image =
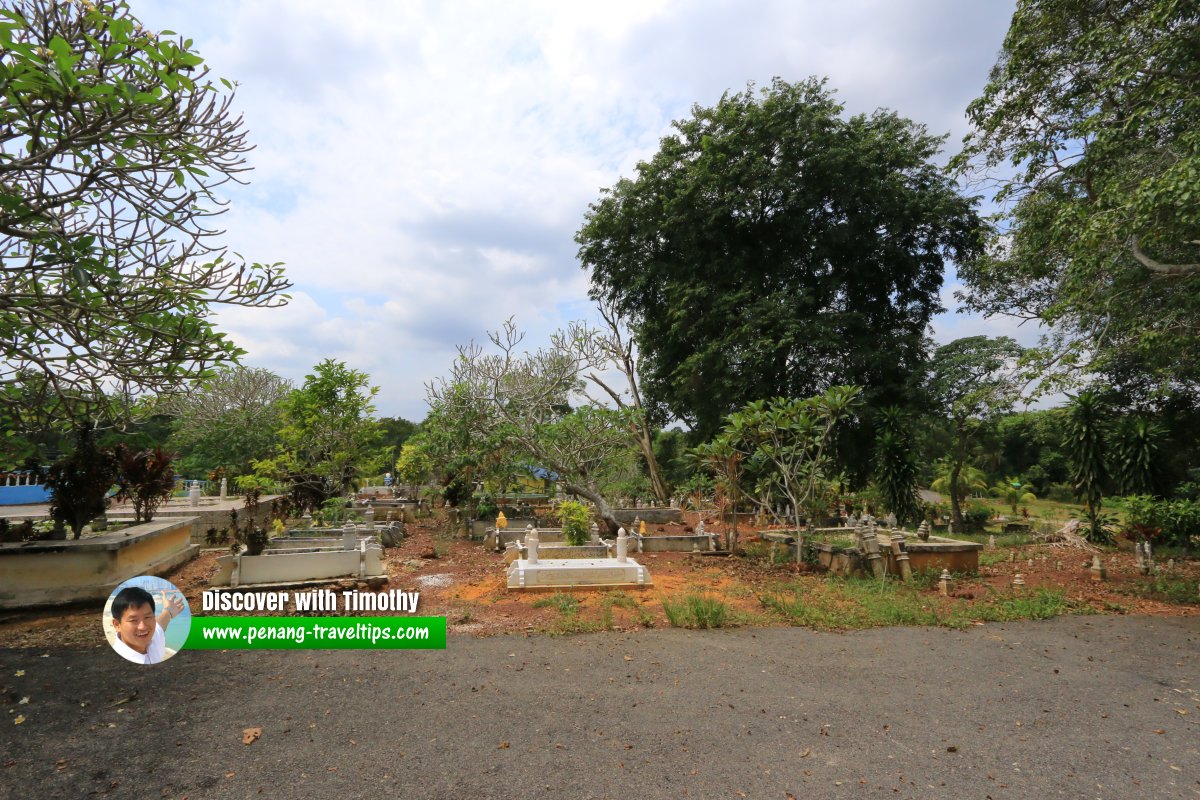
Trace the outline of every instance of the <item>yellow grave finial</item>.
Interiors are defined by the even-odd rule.
[[[506,529],[508,523],[507,519],[502,511],[500,511],[497,516],[495,526],[497,530]]]
[[[645,520],[641,520],[638,531],[639,535],[646,535],[646,525]]]

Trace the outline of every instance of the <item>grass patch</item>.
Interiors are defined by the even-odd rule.
[[[794,625],[822,630],[841,630],[904,625],[963,628],[975,621],[1006,621],[1022,619],[1045,619],[1062,614],[1085,610],[1071,605],[1062,590],[1038,589],[1022,593],[994,593],[986,599],[974,602],[950,601],[931,595],[916,584],[855,578],[831,577],[821,582],[800,582],[760,596],[761,605]]]
[[[564,615],[575,615],[579,610],[581,604],[577,597],[561,592],[556,593],[539,599],[532,603],[532,607],[536,609],[547,608],[547,607],[555,609]]]
[[[722,601],[710,596],[695,594],[688,594],[681,601],[662,600],[664,611],[672,627],[702,629],[723,627],[732,623],[732,615],[728,605]]]
[[[789,548],[781,545],[775,546],[775,551],[772,555],[772,544],[768,542],[753,542],[744,546],[743,550],[748,559],[772,565],[789,563],[793,560]]]
[[[1160,572],[1149,579],[1120,589],[1122,593],[1177,605],[1193,605],[1200,604],[1200,579],[1190,579],[1186,577]]]
[[[968,541],[987,545],[990,536],[995,538],[996,548],[1012,548],[1021,547],[1035,543],[1034,535],[1027,533],[964,533],[960,534],[956,532],[952,538],[957,540]],[[1006,552],[1005,558],[1009,557]]]
[[[618,607],[631,610],[636,609],[638,605],[637,601],[631,596],[624,592],[618,591],[607,592],[602,595],[600,602],[602,608],[610,609],[614,607]]]
[[[986,550],[979,553],[979,566],[992,566],[1010,561],[1010,554],[1006,551],[1002,551],[998,550]]]
[[[1001,595],[986,603],[982,607],[987,616],[982,618],[986,621],[1005,621],[1025,619],[1043,620],[1068,613],[1086,611],[1086,608],[1073,605],[1066,599],[1064,591],[1055,589],[1039,588],[1025,593]]]

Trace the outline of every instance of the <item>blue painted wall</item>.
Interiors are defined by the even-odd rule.
[[[51,495],[50,490],[43,485],[28,485],[26,486],[0,486],[0,506],[48,503]]]

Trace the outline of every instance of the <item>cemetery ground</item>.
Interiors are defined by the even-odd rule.
[[[420,591],[419,615],[446,616],[450,637],[504,634],[561,634],[677,627],[756,627],[788,625],[835,631],[894,625],[926,625],[963,628],[991,621],[1047,618],[1064,614],[1128,614],[1162,616],[1200,616],[1200,560],[1159,556],[1157,576],[1141,575],[1130,547],[1102,553],[1108,578],[1097,583],[1088,571],[1092,555],[1076,549],[1031,543],[1021,535],[997,536],[997,546],[981,551],[979,575],[956,575],[948,597],[940,596],[936,573],[918,573],[913,583],[832,578],[769,550],[753,526],[741,526],[745,557],[669,552],[631,554],[649,569],[654,585],[643,589],[518,592],[507,589],[501,555],[484,549],[480,543],[451,535],[443,519],[431,518],[408,526],[409,534],[400,547],[386,548],[388,588]],[[64,608],[0,613],[0,647],[105,646],[95,609],[87,605]],[[209,550],[165,576],[181,589],[198,614],[202,594],[215,570],[219,550]],[[649,534],[681,533],[700,519],[689,511],[681,525],[650,525]],[[1026,583],[1020,590],[1011,585],[1018,572]],[[346,579],[343,588],[369,589]]]

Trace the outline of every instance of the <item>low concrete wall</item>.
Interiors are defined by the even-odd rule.
[[[493,528],[488,528],[483,537],[484,547],[488,549],[501,550],[511,541],[523,542],[527,532],[525,527],[530,521],[522,518],[520,527],[511,526],[498,532]],[[540,542],[563,542],[562,529],[539,528],[538,533]]]
[[[628,526],[633,524],[635,518],[639,518],[648,524],[659,524],[682,523],[682,513],[681,509],[665,508],[634,508],[630,509],[613,509],[613,516],[621,525]]]
[[[972,574],[979,571],[979,553],[983,548],[982,544],[933,536],[927,541],[922,541],[913,534],[906,534],[906,549],[911,569],[915,571],[948,569],[952,573]],[[810,540],[805,544],[814,550],[819,566],[835,574],[865,576],[871,574],[865,558],[857,547]],[[890,574],[899,574],[899,567],[890,548],[890,536],[880,531],[878,540]],[[772,549],[782,545],[795,558],[795,546],[791,533],[769,532],[762,537],[772,543]]]
[[[207,531],[211,528],[228,528],[230,524],[230,510],[237,510],[239,526],[245,526],[249,512],[238,502],[226,502],[223,507],[215,508],[204,501],[209,501],[216,505],[215,498],[202,498],[200,507],[185,507],[177,505],[160,508],[154,515],[154,522],[170,520],[191,519],[189,534],[191,542],[197,545],[206,546]],[[278,496],[269,496],[261,499],[253,518],[258,527],[269,529],[271,522],[271,503]],[[108,515],[110,521],[132,521],[132,515],[125,516],[119,509],[115,511],[109,510]]]
[[[562,544],[549,544],[541,543],[538,548],[539,560],[552,559],[601,559],[615,556],[615,548],[611,549],[606,544],[592,544],[577,546]],[[528,558],[525,547],[506,547],[504,554],[505,563],[510,564],[515,560]]]
[[[218,571],[211,581],[214,586],[233,586],[233,572],[237,569],[237,586],[296,584],[338,578],[374,578],[386,576],[381,546],[365,540],[355,549],[340,549],[331,547],[296,550],[268,551],[256,556],[241,554],[237,556],[228,555],[218,558]]]
[[[373,509],[375,522],[398,521],[409,523],[416,521],[420,505],[416,501],[398,500],[372,500],[369,504],[361,502],[356,503],[347,510],[351,512],[362,516],[368,509]]]
[[[718,542],[721,538],[715,533],[702,535],[685,535],[649,536],[641,537],[638,546],[638,552],[694,552],[698,550],[702,552],[714,551],[718,549]]]
[[[121,583],[131,577],[146,574],[161,575],[196,555],[199,549],[189,541],[193,523],[191,517],[158,520],[109,534],[75,540],[0,545],[0,608],[24,608],[105,599]]]
[[[489,519],[471,520],[469,533],[470,539],[483,539],[487,541],[490,533],[495,528],[495,518]],[[527,525],[538,526],[538,519],[531,517],[507,518],[508,522],[505,531],[524,535],[524,531]]]

